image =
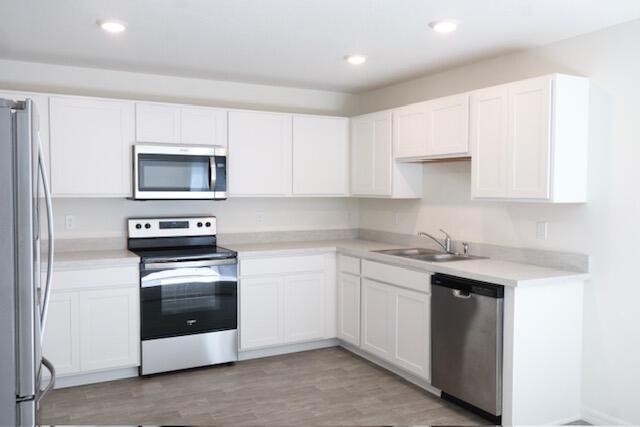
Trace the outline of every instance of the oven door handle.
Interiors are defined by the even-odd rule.
[[[238,263],[236,258],[231,258],[229,259],[212,260],[190,261],[168,262],[163,262],[147,263],[143,264],[145,271],[152,270],[166,269],[177,268],[185,268],[202,267],[224,265],[229,265]]]

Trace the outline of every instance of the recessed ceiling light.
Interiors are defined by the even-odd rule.
[[[360,65],[365,63],[367,59],[367,57],[363,55],[350,55],[345,57],[346,61],[351,64],[354,65]]]
[[[458,26],[458,22],[454,20],[443,20],[439,21],[435,21],[430,23],[429,25],[435,32],[444,34],[454,32]]]
[[[100,20],[96,22],[102,29],[110,33],[119,33],[123,32],[126,28],[126,27],[123,22],[112,20]]]

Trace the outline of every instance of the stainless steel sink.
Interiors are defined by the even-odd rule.
[[[476,259],[481,259],[483,257],[455,254],[424,248],[410,248],[408,249],[396,249],[378,250],[373,252],[406,258],[430,262],[443,262],[458,261]]]
[[[412,257],[429,255],[433,255],[443,253],[436,250],[424,248],[409,248],[407,249],[395,249],[377,250],[372,252],[379,253],[396,256],[408,257]]]

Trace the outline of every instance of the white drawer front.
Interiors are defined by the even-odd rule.
[[[251,259],[242,259],[240,262],[240,274],[242,277],[271,274],[283,274],[303,272],[320,271],[325,269],[325,255],[307,255],[305,256],[275,257],[271,257]]]
[[[139,286],[139,268],[137,264],[130,266],[126,266],[106,268],[74,270],[54,271],[52,281],[52,290],[85,289],[114,286],[130,286],[135,287]],[[42,285],[47,275],[43,274]]]
[[[360,264],[361,260],[359,258],[348,256],[342,255],[338,255],[338,268],[340,272],[344,272],[349,273],[356,275],[360,275]]]
[[[422,292],[430,293],[430,273],[414,271],[407,268],[380,263],[367,260],[363,260],[362,267],[363,276],[377,281],[391,284],[411,289]]]

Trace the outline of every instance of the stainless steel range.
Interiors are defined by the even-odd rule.
[[[237,252],[217,246],[216,217],[190,217],[186,218],[137,218],[128,220],[128,248],[140,256],[141,352],[141,375],[236,361],[238,345],[237,318],[238,307],[237,292]]]

